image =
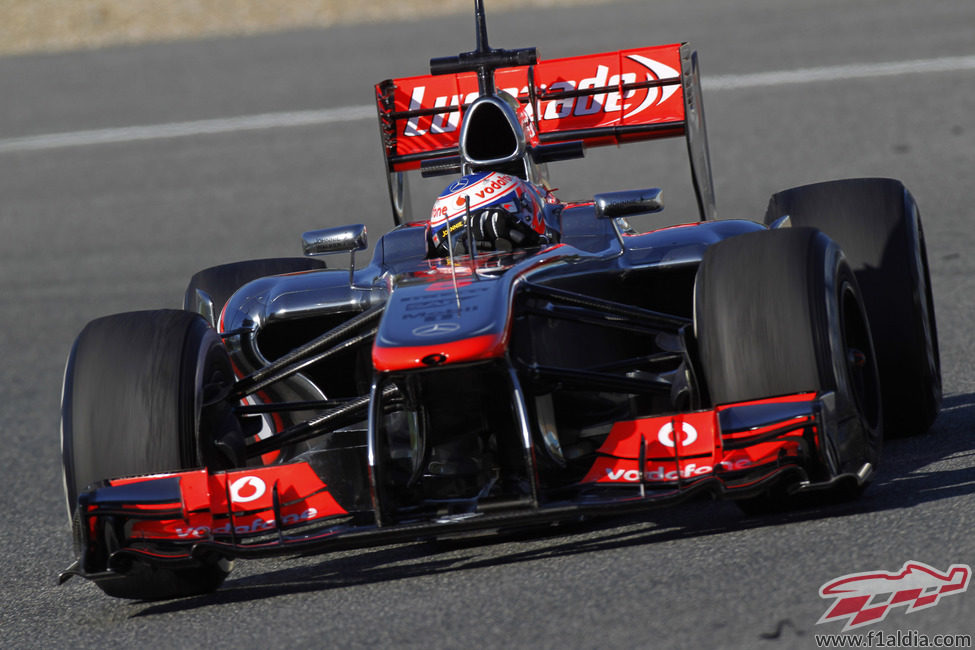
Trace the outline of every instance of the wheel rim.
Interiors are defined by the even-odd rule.
[[[843,288],[841,299],[841,308],[845,365],[851,393],[859,413],[870,431],[874,431],[879,427],[881,407],[879,376],[877,370],[873,347],[862,307],[852,286],[847,282]]]
[[[224,431],[216,430],[227,423],[223,413],[227,410],[226,399],[235,381],[229,359],[218,336],[213,330],[207,329],[198,344],[192,364],[193,372],[188,378],[193,382],[186,388],[192,391],[191,410],[186,412],[186,425],[188,429],[181,433],[181,451],[185,467],[209,465],[217,459],[210,449],[215,441],[219,440]]]

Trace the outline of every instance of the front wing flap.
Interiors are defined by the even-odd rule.
[[[701,478],[717,477],[730,487],[744,488],[751,478],[763,476],[768,468],[791,463],[808,464],[820,446],[819,435],[822,416],[815,393],[717,407],[712,410],[620,422],[616,423],[597,452],[599,457],[583,481],[600,485],[638,483],[647,487],[682,486]]]

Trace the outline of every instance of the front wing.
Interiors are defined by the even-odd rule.
[[[787,473],[797,474],[799,490],[822,488],[841,480],[865,480],[832,472],[831,433],[841,426],[833,409],[833,394],[805,393],[668,416],[658,416],[616,423],[597,452],[593,466],[578,484],[559,491],[557,499],[543,494],[537,485],[533,494],[541,496],[482,512],[474,505],[470,511],[384,525],[377,517],[364,518],[336,496],[349,493],[342,489],[343,476],[321,476],[308,461],[211,473],[204,469],[110,480],[80,496],[75,527],[80,559],[62,574],[62,581],[76,574],[99,582],[125,573],[136,562],[168,567],[193,566],[216,557],[254,557],[325,551],[408,541],[475,530],[490,530],[636,511],[675,502],[702,493],[731,498],[753,496]]]

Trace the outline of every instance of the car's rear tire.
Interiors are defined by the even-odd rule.
[[[221,433],[213,429],[226,425],[229,413],[219,398],[234,383],[229,357],[217,333],[198,315],[177,309],[116,314],[90,322],[82,331],[69,354],[64,377],[61,420],[63,475],[69,518],[73,517],[79,495],[94,483],[108,478],[173,471],[201,466],[206,452],[200,443]],[[220,586],[229,571],[228,563],[216,560],[195,568],[160,569],[138,564],[123,576],[98,584],[111,596],[146,599],[181,596],[210,592]]]
[[[886,435],[895,437],[922,433],[930,427],[940,410],[942,390],[936,322],[922,224],[914,198],[901,182],[891,179],[867,178],[826,182],[789,189],[772,195],[765,218],[768,225],[787,214],[793,226],[810,226],[821,230],[841,246],[861,288],[873,336],[881,382]]]
[[[326,268],[325,262],[317,258],[303,257],[294,258],[274,258],[251,260],[225,264],[203,269],[192,276],[184,295],[184,309],[188,311],[197,311],[197,291],[201,291],[211,299],[215,317],[219,318],[220,313],[226,303],[235,292],[245,284],[263,277]]]
[[[836,243],[814,228],[795,228],[751,233],[730,238],[708,248],[698,271],[695,292],[695,326],[703,378],[713,404],[733,403],[795,393],[835,391],[838,410],[852,415],[854,424],[834,434],[841,438],[823,442],[835,467],[823,467],[824,476],[858,473],[867,462],[876,467],[880,452],[882,429],[879,383],[870,333],[855,277]],[[763,495],[744,502],[745,509],[767,505],[779,510],[778,496]]]

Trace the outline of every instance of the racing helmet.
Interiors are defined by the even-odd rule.
[[[542,190],[521,178],[498,172],[481,172],[464,176],[450,184],[440,195],[434,204],[430,220],[431,248],[435,256],[447,256],[452,245],[454,254],[470,252],[472,245],[474,250],[505,250],[548,243],[552,239],[544,218],[546,201]],[[471,217],[468,221],[468,203]]]

